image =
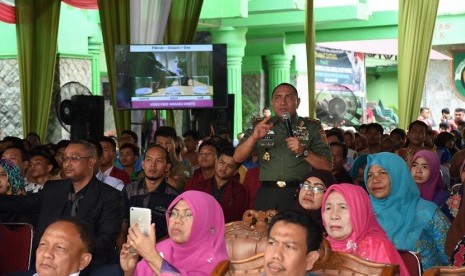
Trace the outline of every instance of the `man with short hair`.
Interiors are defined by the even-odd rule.
[[[39,150],[35,150],[30,153],[30,157],[28,173],[30,178],[25,185],[25,189],[27,193],[36,193],[43,188],[46,181],[50,180],[52,176],[51,175],[52,170],[57,166],[55,161],[53,157],[47,152],[43,149]]]
[[[454,122],[458,127],[458,125],[461,121],[465,121],[465,109],[461,108],[456,108],[454,111]]]
[[[371,123],[367,125],[367,130],[366,135],[368,142],[368,149],[370,154],[382,152],[384,149],[382,143],[382,138],[384,131],[383,127],[380,124],[376,123]]]
[[[247,210],[248,202],[248,196],[246,188],[237,181],[234,176],[240,165],[234,161],[233,157],[234,153],[234,148],[232,147],[224,148],[216,162],[214,168],[214,177],[203,181],[190,182],[186,187],[186,190],[198,190],[212,195],[220,204],[223,210],[226,223],[233,221],[241,220],[243,213]]]
[[[296,111],[300,104],[297,89],[289,83],[280,83],[273,91],[271,101],[275,116],[259,119],[252,130],[245,135],[234,154],[234,162],[239,163],[244,162],[252,152],[256,145],[258,150],[261,186],[257,194],[255,205],[256,209],[265,210],[274,209],[280,211],[293,208],[295,204],[295,191],[302,179],[314,169],[322,169],[331,170],[331,152],[327,142],[326,136],[320,121],[314,119],[299,117]]]
[[[130,208],[135,207],[148,208],[152,210],[152,221],[156,226],[156,238],[160,239],[164,237],[168,234],[165,214],[170,204],[179,193],[171,186],[167,182],[165,178],[166,174],[169,173],[171,164],[168,151],[164,147],[154,144],[150,144],[146,150],[142,165],[145,177],[130,183],[123,188],[123,203],[124,213],[123,222],[121,226],[122,231],[118,240],[118,247],[121,248],[122,244],[126,242],[128,232]]]
[[[36,260],[35,264],[37,273],[33,276],[67,276],[69,275],[76,276],[89,265],[92,259],[93,234],[88,225],[83,221],[75,219],[60,219],[49,225],[46,229],[40,240],[36,253]]]
[[[137,160],[139,160],[140,152],[139,154],[139,149],[136,145],[128,143],[126,143],[120,147],[119,153],[120,163],[123,169],[129,176],[131,181],[133,181],[137,180],[140,172],[140,170],[137,170]]]
[[[305,214],[293,211],[287,211],[279,213],[273,217],[268,227],[268,231],[267,235],[268,239],[264,254],[265,270],[265,276],[279,275],[282,276],[308,276],[313,274],[306,272],[312,269],[319,256],[318,250],[321,244],[323,235],[320,227],[315,221]]]
[[[187,150],[186,152],[182,152],[182,158],[188,160],[193,168],[197,166],[198,165],[197,150],[198,145],[199,141],[199,136],[198,132],[192,130],[188,130],[183,134],[184,142],[185,146]]]
[[[338,184],[339,183],[353,183],[353,181],[349,174],[346,170],[344,166],[346,164],[347,160],[348,149],[346,145],[343,143],[339,141],[335,141],[330,144],[330,145],[332,152],[333,164],[332,173]]]
[[[220,154],[220,150],[216,143],[211,140],[203,141],[199,147],[198,158],[198,168],[194,172],[192,177],[187,180],[187,185],[191,185],[196,182],[205,180],[210,179],[214,177],[215,171],[215,164]]]
[[[169,152],[171,161],[171,167],[169,175],[168,182],[172,186],[178,191],[181,192],[183,191],[186,184],[187,180],[192,174],[191,167],[186,165],[178,160],[175,150],[177,137],[175,129],[167,126],[163,126],[158,128],[155,132],[154,137],[155,143],[162,146]]]
[[[12,196],[0,195],[0,213],[7,212],[23,212],[31,214],[38,214],[38,223],[35,234],[34,247],[33,253],[46,228],[56,219],[66,217],[76,217],[87,221],[93,230],[95,237],[95,248],[92,261],[93,266],[113,263],[116,255],[115,242],[118,236],[122,220],[122,197],[119,191],[100,181],[94,175],[94,168],[98,158],[95,145],[86,141],[72,141],[67,147],[62,158],[66,179],[47,182],[41,192],[22,196]]]
[[[102,156],[99,161],[99,170],[98,174],[102,174],[106,176],[110,176],[118,179],[122,181],[126,186],[130,181],[129,174],[125,171],[114,166],[114,161],[116,158],[117,153],[116,152],[116,144],[115,140],[110,137],[103,136],[99,142],[102,148]]]
[[[121,134],[118,138],[118,143],[119,151],[116,159],[114,165],[115,166],[120,169],[123,169],[123,165],[120,162],[120,151],[122,147],[126,144],[131,144],[138,148],[139,148],[138,140],[138,136],[137,135],[134,131],[130,130],[123,130]],[[141,164],[142,160],[139,157],[136,161],[134,168],[135,168],[135,171],[140,172],[142,169]]]
[[[431,110],[427,107],[421,107],[420,110],[420,115],[417,119],[417,120],[422,121],[430,127],[435,127],[436,125],[436,123],[431,115]]]

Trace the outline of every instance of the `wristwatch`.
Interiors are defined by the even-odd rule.
[[[309,151],[306,149],[304,149],[304,150],[301,155],[301,156],[306,157],[309,155]]]

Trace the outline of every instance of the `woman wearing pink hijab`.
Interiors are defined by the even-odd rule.
[[[323,198],[322,209],[323,224],[328,235],[327,238],[331,245],[332,250],[350,253],[363,259],[378,263],[393,264],[399,265],[400,269],[400,275],[409,275],[408,271],[404,263],[397,250],[389,239],[386,234],[377,221],[370,199],[365,190],[357,185],[344,183],[333,185],[328,189]]]
[[[440,171],[440,160],[436,153],[429,150],[421,150],[416,153],[412,159],[410,166],[410,170],[416,184],[419,189],[421,198],[436,203],[440,208],[444,205],[449,196],[449,192],[445,190],[445,185],[442,179]]]
[[[228,259],[225,242],[225,227],[224,217],[221,206],[211,195],[198,191],[186,191],[174,199],[168,208],[166,215],[169,236],[170,238],[159,243],[154,247],[156,239],[155,234],[155,227],[153,223],[149,238],[145,236],[135,227],[130,227],[127,243],[123,245],[120,255],[120,263],[125,275],[187,275],[192,276],[209,275],[220,261]],[[142,256],[143,260],[137,263],[138,255]]]

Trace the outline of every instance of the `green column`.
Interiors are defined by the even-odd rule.
[[[246,28],[234,28],[230,27],[228,28],[221,28],[217,30],[212,30],[212,42],[216,44],[227,44],[227,68],[228,90],[228,94],[234,94],[234,127],[233,125],[234,135],[232,138],[236,137],[238,133],[243,131],[242,126],[242,76],[241,72],[242,66],[242,59],[244,56],[244,51],[246,43],[246,39],[245,37],[247,30]]]
[[[269,88],[269,98],[271,102],[272,96],[272,92],[275,87],[279,84],[285,82],[290,83],[290,73],[291,63],[292,57],[287,55],[280,55],[275,54],[271,55],[267,55],[266,57],[268,73],[269,81],[268,80]]]
[[[90,38],[89,41],[88,50],[92,57],[91,61],[92,83],[91,91],[92,95],[102,95],[101,89],[100,66],[100,58],[101,48],[102,42],[97,39],[94,39]]]

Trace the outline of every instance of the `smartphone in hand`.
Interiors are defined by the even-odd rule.
[[[148,237],[150,232],[151,220],[151,209],[147,208],[131,207],[130,210],[130,227],[133,227],[136,223],[138,226],[138,228],[141,233]]]

